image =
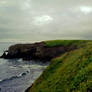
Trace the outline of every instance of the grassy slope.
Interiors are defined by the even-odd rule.
[[[67,46],[74,45],[78,46],[79,44],[79,46],[83,43],[85,43],[89,41],[87,40],[48,40],[50,41],[45,41],[46,46],[48,47],[61,46]]]
[[[66,53],[59,57],[52,60],[51,64],[49,65],[43,73],[34,83],[34,84],[29,92],[92,92],[92,43],[90,40],[84,47],[70,52]]]

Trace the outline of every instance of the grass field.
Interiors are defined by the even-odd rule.
[[[48,41],[44,41],[47,47],[62,46],[65,46],[74,45],[78,46],[82,44],[83,43],[85,43],[89,41],[87,40],[52,40]]]
[[[34,83],[32,87],[29,91],[30,92],[92,92],[92,41],[62,41],[58,40],[59,41],[46,41],[47,46],[53,47],[51,46],[68,45],[75,44],[79,45],[79,47],[85,42],[85,44],[80,48],[70,52],[67,52],[59,57],[53,59],[50,64],[43,73]]]

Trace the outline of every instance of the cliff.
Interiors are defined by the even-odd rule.
[[[18,44],[10,46],[7,52],[7,55],[5,51],[1,57],[2,58],[8,59],[21,58],[24,60],[26,60],[37,59],[46,61],[47,60],[51,60],[51,59],[56,57],[66,52],[69,52],[70,51],[78,48],[78,44],[83,43],[83,44],[87,41],[77,41],[79,40],[74,41],[70,40],[66,41],[58,40],[54,40],[56,41],[45,41],[37,43],[29,44]]]
[[[50,62],[50,64],[38,79],[24,92],[91,92],[92,90],[92,77],[91,79],[92,73],[92,67],[91,69],[92,63],[92,41],[76,40],[55,40],[53,41],[45,41],[37,43],[27,44],[17,44],[10,46],[8,50],[4,52],[1,58],[10,59],[21,58],[24,60],[28,60],[35,59],[42,60],[42,62],[49,60]]]
[[[56,58],[52,59],[50,64],[42,74],[26,91],[27,92],[92,92],[92,41],[86,41],[86,43],[82,42],[84,43],[78,43],[79,47],[79,48],[76,49],[69,52],[65,52],[65,53]]]

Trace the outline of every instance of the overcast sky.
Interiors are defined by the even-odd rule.
[[[16,41],[20,42],[25,41],[23,42],[36,41],[44,40],[61,39],[92,39],[92,0],[0,0],[0,42],[11,42]]]

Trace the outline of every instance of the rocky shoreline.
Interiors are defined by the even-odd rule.
[[[47,61],[53,61],[50,59],[53,59],[60,56],[65,53],[68,52],[75,50],[86,45],[87,41],[75,41],[69,40],[71,41],[50,41],[50,45],[47,45],[46,42],[43,41],[43,42],[34,43],[30,44],[17,44],[10,46],[8,50],[4,51],[3,55],[0,57],[0,58],[9,59],[20,59],[20,58],[27,61],[32,60],[36,60],[40,61],[38,60],[42,61],[42,63],[46,62]],[[29,92],[29,90],[33,87],[34,83],[28,88],[27,87],[27,91],[26,89],[25,92]],[[54,44],[54,45],[51,44],[55,43]]]
[[[0,58],[9,59],[13,59],[17,58],[18,59],[22,58],[24,60],[32,60],[30,59],[39,60],[43,60],[44,61],[51,60],[51,59],[56,57],[66,52],[76,49],[78,47],[74,46],[70,45],[71,46],[65,46],[61,45],[63,46],[58,46],[50,47],[46,46],[45,42],[37,42],[39,43],[27,44],[17,44],[10,46],[8,50],[4,52],[2,56]]]

